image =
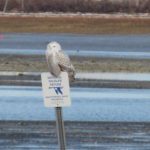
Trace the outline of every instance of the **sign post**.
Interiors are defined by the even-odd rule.
[[[60,150],[65,150],[66,148],[66,140],[65,135],[64,122],[62,116],[62,108],[61,107],[57,107],[55,108],[56,112],[56,124],[57,128],[58,140],[60,146]]]
[[[62,108],[60,107],[70,106],[71,104],[70,96],[70,92],[69,81],[67,72],[61,72],[60,76],[56,78],[49,73],[42,73],[41,75],[42,81],[42,85],[44,100],[44,105],[47,107],[55,107],[56,113],[56,122],[58,138],[59,143],[60,147],[60,150],[65,150],[66,146],[65,134],[64,125],[62,114]]]

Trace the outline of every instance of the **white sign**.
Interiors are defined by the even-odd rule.
[[[42,85],[44,100],[44,105],[47,107],[57,107],[70,106],[71,104],[70,96],[70,92],[69,81],[67,72],[61,72],[60,76],[59,77],[55,77],[53,76],[49,73],[42,73],[41,76],[42,81]]]

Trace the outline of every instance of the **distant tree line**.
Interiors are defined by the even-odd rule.
[[[138,2],[137,4],[137,0],[24,0],[24,11],[27,12],[80,12],[85,13],[89,12],[94,13],[114,13],[118,12],[133,13],[150,13],[150,0],[138,0]],[[17,12],[21,10],[21,0],[9,0],[8,6],[7,7],[7,11],[12,11]],[[0,0],[0,11],[2,11],[5,3],[5,0]]]

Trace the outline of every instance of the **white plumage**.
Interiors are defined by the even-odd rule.
[[[65,71],[69,73],[68,74],[70,81],[73,81],[75,78],[75,70],[72,64],[71,63],[70,59],[67,54],[66,54],[63,52],[61,47],[60,44],[54,41],[55,42],[50,42],[47,46],[46,54],[46,58],[49,70],[51,74],[57,77],[60,75],[61,71]]]

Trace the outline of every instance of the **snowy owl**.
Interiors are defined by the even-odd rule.
[[[68,72],[69,79],[70,81],[74,81],[75,77],[75,70],[73,65],[72,65],[70,60],[67,54],[64,53],[59,43],[54,41],[52,42],[50,42],[47,46],[46,54],[46,58],[48,66],[48,68],[51,74],[55,76],[56,77],[58,77],[60,75],[61,71],[65,71]]]

